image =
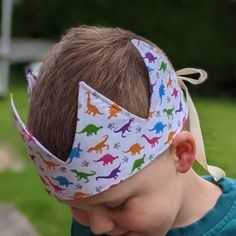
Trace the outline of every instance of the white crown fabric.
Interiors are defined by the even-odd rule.
[[[37,75],[38,75],[41,64],[42,63],[34,63],[30,64],[30,66],[26,67],[25,71],[27,80],[28,82],[28,93],[29,99],[32,93],[32,91],[37,82]]]
[[[143,59],[149,75],[150,91],[150,105],[148,117],[144,119],[132,114],[104,96],[83,82],[79,82],[77,123],[73,145],[69,156],[66,162],[60,160],[46,149],[34,136],[26,127],[20,118],[17,112],[12,99],[12,108],[17,128],[21,135],[39,176],[47,191],[58,199],[65,200],[77,199],[93,195],[106,190],[112,186],[125,180],[141,170],[161,155],[164,151],[168,149],[177,133],[181,131],[188,116],[188,110],[183,92],[179,86],[176,74],[172,67],[164,55],[148,44],[137,39],[133,39],[132,44],[138,51]]]

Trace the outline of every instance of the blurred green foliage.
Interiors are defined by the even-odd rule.
[[[38,176],[35,174],[35,170],[18,133],[14,125],[10,110],[10,96],[5,99],[0,100],[0,143],[11,149],[12,152],[18,160],[22,160],[24,164],[24,170],[19,172],[13,172],[7,169],[3,171],[1,169],[0,174],[1,185],[0,192],[0,203],[10,202],[12,204],[19,210],[29,218],[31,222],[36,228],[42,236],[62,236],[69,235],[70,230],[71,218],[70,209],[49,196],[45,191]],[[16,106],[23,120],[25,121],[28,111],[28,103],[26,83],[23,73],[19,75],[15,70],[11,73],[10,90],[14,96]],[[1,231],[0,229],[0,236],[2,236]]]
[[[58,40],[60,35],[73,26],[77,26],[83,24],[94,25],[117,26],[133,31],[146,37],[154,42],[164,50],[171,60],[176,69],[184,67],[197,67],[206,69],[209,74],[209,80],[202,86],[198,89],[194,89],[193,92],[210,96],[222,95],[227,96],[236,96],[236,48],[235,44],[236,40],[236,32],[235,28],[236,18],[236,1],[232,0],[150,0],[143,1],[139,0],[121,0],[117,1],[103,0],[20,0],[14,8],[13,31],[13,36],[24,36],[50,38]]]

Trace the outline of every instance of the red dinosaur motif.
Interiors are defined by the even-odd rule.
[[[47,178],[49,182],[50,183],[54,190],[54,192],[58,193],[59,192],[60,193],[65,190],[67,189],[64,189],[57,185],[53,184],[47,176],[45,176],[46,180]]]
[[[34,137],[32,133],[26,128],[22,128],[22,132],[20,134],[24,142],[28,142],[33,141],[31,142],[35,143]],[[26,138],[25,135],[27,136],[28,140],[24,139]]]
[[[174,96],[176,98],[178,95],[178,90],[175,88],[174,88],[172,93],[171,96]]]
[[[106,154],[99,159],[98,160],[94,160],[94,162],[99,162],[103,161],[103,165],[106,165],[110,163],[111,164],[113,164],[113,161],[118,158],[118,156],[114,157],[110,154]]]
[[[151,144],[152,149],[154,147],[155,147],[156,144],[158,144],[159,140],[161,137],[162,136],[158,137],[149,138],[144,134],[143,133],[142,138],[144,137],[149,144]]]

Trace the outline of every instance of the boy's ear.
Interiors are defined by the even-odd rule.
[[[195,140],[193,136],[190,132],[186,131],[182,131],[176,135],[172,144],[172,151],[174,152],[175,160],[176,170],[181,173],[186,173],[192,166],[195,159],[196,151],[196,147]]]

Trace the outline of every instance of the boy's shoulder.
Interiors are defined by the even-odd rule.
[[[223,178],[217,182],[210,176],[203,176],[203,178],[219,186],[222,190],[222,195],[221,195],[213,209],[212,209],[202,218],[198,221],[186,227],[173,229],[169,231],[168,236],[189,235],[194,235],[198,236],[203,235],[236,235],[236,180],[231,178]]]
[[[203,176],[203,178],[214,184],[218,186],[222,189],[222,194],[221,198],[228,197],[230,195],[234,195],[236,191],[236,179],[231,178],[227,177],[224,177],[219,180],[220,181],[215,181],[213,177],[211,176]]]

